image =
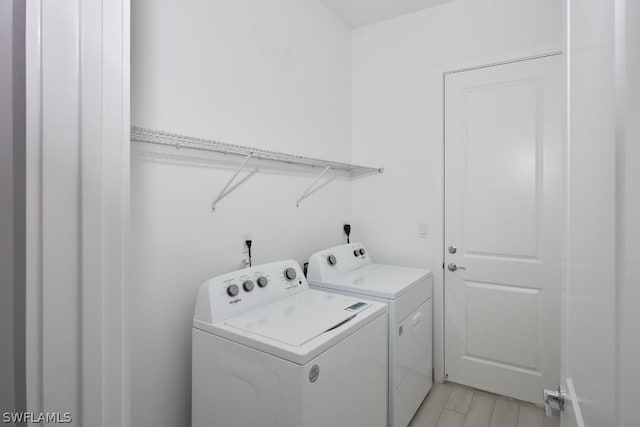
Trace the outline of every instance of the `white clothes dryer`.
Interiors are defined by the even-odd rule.
[[[199,427],[315,427],[337,426],[384,427],[387,422],[387,309],[384,304],[350,296],[310,289],[297,263],[292,260],[256,266],[216,277],[205,282],[199,290],[193,324],[192,426]]]
[[[366,250],[362,244],[356,243],[330,248],[313,254],[309,260],[307,275],[311,287],[388,304],[389,322],[389,334],[388,427],[406,427],[413,417],[432,386],[432,273],[428,270],[372,263]]]

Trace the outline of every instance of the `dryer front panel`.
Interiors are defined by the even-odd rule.
[[[431,300],[430,298],[398,323],[396,324],[395,331],[396,337],[395,341],[396,349],[395,348],[394,385],[397,388],[402,384],[431,347]]]

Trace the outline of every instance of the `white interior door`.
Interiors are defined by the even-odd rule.
[[[445,81],[445,379],[536,403],[542,403],[542,388],[556,388],[560,377],[560,309],[562,230],[564,79],[562,54],[448,74]],[[457,265],[457,270],[449,271],[449,264]]]

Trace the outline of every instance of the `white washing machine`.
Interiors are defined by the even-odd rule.
[[[198,293],[193,326],[192,404],[192,427],[316,427],[337,426],[384,427],[387,423],[387,308],[385,304],[350,296],[310,289],[297,263],[292,260],[261,265],[216,277],[204,283]]]
[[[321,251],[312,255],[309,260],[307,276],[312,288],[338,292],[354,297],[364,297],[374,301],[388,303],[389,329],[387,333],[389,338],[388,425],[392,427],[407,427],[432,385],[432,273],[427,270],[379,264],[373,264],[362,244],[354,243],[335,247]]]

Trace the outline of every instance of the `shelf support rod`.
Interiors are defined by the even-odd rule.
[[[327,173],[330,168],[330,166],[326,166],[319,176],[316,179],[298,199],[296,202],[296,207],[299,207],[299,203],[306,198],[312,193],[316,190],[313,189],[323,176]]]
[[[238,168],[233,175],[219,193],[212,203],[212,208],[211,206],[212,211],[215,211],[217,203],[224,197],[228,194],[227,190],[239,174],[243,169],[248,161],[250,160],[254,153],[249,153],[242,162]]]

